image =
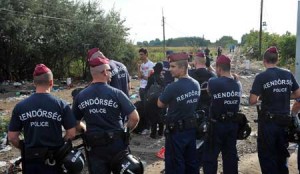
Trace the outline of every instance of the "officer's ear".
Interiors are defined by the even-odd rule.
[[[53,87],[54,83],[53,79],[51,80],[49,80],[49,87]]]

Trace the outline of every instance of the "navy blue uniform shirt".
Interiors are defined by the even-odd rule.
[[[125,65],[120,62],[118,62],[114,60],[110,60],[109,64],[112,71],[112,75],[110,85],[116,88],[121,90],[128,96],[129,96],[128,85],[128,84],[130,80],[128,71]]]
[[[163,63],[163,68],[162,72],[164,84],[164,86],[166,86],[174,81],[174,79],[171,74],[169,68],[170,68],[170,64],[169,61],[165,61],[161,62]]]
[[[262,100],[261,106],[263,112],[269,112],[275,114],[290,114],[290,99],[291,91],[298,90],[299,86],[294,77],[289,71],[279,68],[275,67],[273,68],[269,68],[265,71],[257,75],[253,83],[250,93],[259,96]]]
[[[168,109],[166,121],[169,123],[181,120],[181,119],[192,118],[196,109],[200,95],[200,87],[197,81],[190,77],[186,78],[181,78],[167,86],[159,98],[161,102],[168,105]]]
[[[58,147],[62,145],[64,141],[62,135],[62,126],[66,129],[72,128],[76,126],[76,120],[71,110],[71,109],[67,103],[47,93],[35,93],[26,99],[18,103],[15,107],[12,113],[12,117],[9,126],[9,131],[22,131],[24,128],[25,148],[34,147]]]
[[[128,98],[121,90],[114,88],[107,84],[98,82],[99,83],[94,83],[82,91],[76,96],[74,104],[72,108],[77,120],[81,120],[83,117],[86,122],[87,128],[87,132],[97,132],[112,131],[123,130],[123,124],[122,120],[124,120],[124,115],[129,115],[135,108]]]
[[[221,115],[221,114],[225,114],[228,112],[233,112],[235,113],[239,111],[239,107],[241,94],[242,93],[241,86],[240,82],[237,81],[231,78],[225,77],[219,77],[217,78],[211,78],[208,83],[208,86],[209,92],[211,96],[211,108],[210,106],[211,117],[215,118]]]
[[[209,71],[205,68],[197,68],[199,69],[194,69],[190,71],[189,70],[189,75],[196,80],[197,80],[200,85],[201,91],[201,95],[199,105],[203,105],[208,106],[210,105],[210,97],[207,92],[207,88],[208,80],[213,77],[216,77],[216,75],[210,71]]]

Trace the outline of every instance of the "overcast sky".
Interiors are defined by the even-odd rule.
[[[101,6],[107,11],[113,8],[120,12],[122,18],[127,20],[125,25],[130,28],[130,34],[129,39],[135,42],[140,41],[149,41],[157,38],[163,40],[162,19],[162,8],[165,16],[165,27],[166,39],[180,37],[196,36],[205,38],[213,42],[225,35],[230,36],[239,41],[242,35],[250,32],[251,29],[259,30],[260,13],[260,6],[261,0],[100,0]],[[271,33],[283,34],[288,31],[296,35],[297,17],[297,12],[298,0],[264,0],[263,19],[267,25],[264,30]]]

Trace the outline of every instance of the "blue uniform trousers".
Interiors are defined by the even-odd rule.
[[[172,132],[166,134],[165,151],[165,174],[198,174],[199,172],[197,165],[197,161],[196,140],[195,129],[187,129],[189,130],[177,131]]]
[[[212,133],[209,138],[208,141],[206,141],[204,145],[203,160],[203,169],[205,174],[216,174],[218,169],[217,160],[218,157],[220,152],[222,152],[223,169],[223,173],[226,174],[238,174],[238,161],[237,150],[236,146],[237,138],[238,124],[234,122],[229,121],[227,122],[222,122],[216,121],[218,122],[213,123]]]
[[[197,161],[197,165],[200,171],[201,166],[202,168],[203,166],[203,160],[204,146],[203,148],[204,144],[204,142],[198,150],[197,148],[197,151],[198,155],[197,153],[198,158]],[[209,114],[209,106],[203,106],[205,107],[201,106],[199,110],[201,110],[205,111],[205,117],[206,121],[207,121]],[[202,137],[198,140],[202,140],[207,141],[207,137]],[[199,138],[198,136],[197,138]]]
[[[121,140],[115,140],[115,141],[111,143],[106,145],[93,147],[89,152],[88,155],[88,164],[90,172],[90,174],[110,174],[112,171],[110,164],[110,163],[114,156],[120,152],[121,151],[127,149],[127,147],[124,143],[124,141],[120,139]]]
[[[298,144],[298,148],[297,157],[298,168],[299,174],[300,174],[300,149],[299,148],[300,144]]]
[[[32,160],[25,161],[23,171],[26,174],[61,174],[62,172],[62,168],[56,165],[54,166],[50,166],[45,164],[45,160],[31,159]]]
[[[258,134],[257,143],[258,155],[262,174],[287,174],[289,173],[287,163],[287,157],[289,157],[289,153],[287,150],[288,145],[287,134],[286,128],[278,126],[278,125],[273,122],[264,123],[266,122],[262,123],[258,123]]]

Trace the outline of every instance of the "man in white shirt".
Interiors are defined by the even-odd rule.
[[[148,52],[146,48],[140,48],[139,51],[140,61],[141,59],[142,64],[138,65],[138,76],[140,80],[140,84],[139,93],[140,99],[145,106],[145,89],[147,85],[148,79],[148,78],[153,70],[154,65],[155,65],[152,61],[148,59]],[[140,115],[144,115],[145,119],[141,119],[141,124],[143,124],[145,128],[145,130],[140,134],[146,134],[150,133],[149,129],[148,129],[150,126],[149,120],[147,117],[147,113],[142,114]]]

